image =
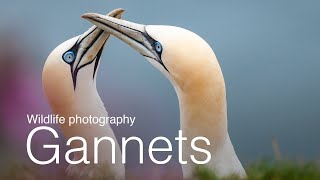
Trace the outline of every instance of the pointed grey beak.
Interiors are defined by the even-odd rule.
[[[93,13],[87,13],[83,15],[82,14],[82,18],[86,19],[98,27],[102,29],[106,32],[111,34],[115,36],[121,40],[126,43],[137,51],[142,55],[149,58],[153,59],[157,61],[163,65],[161,58],[161,54],[155,50],[154,45],[156,41],[148,35],[145,29],[145,25],[138,24],[123,20],[114,18],[107,16],[99,14]]]
[[[71,69],[74,86],[74,88],[76,87],[78,71],[82,68],[94,62],[95,62],[94,69],[93,77],[94,79],[100,59],[100,58],[102,54],[103,48],[106,42],[110,36],[110,34],[95,26],[92,26],[92,27],[81,35],[78,39],[74,46],[63,55],[64,56],[71,52],[75,55],[75,60],[71,62],[66,62],[70,65]],[[115,18],[121,18],[122,15],[124,11],[123,9],[116,9],[107,14],[107,16],[111,16]]]

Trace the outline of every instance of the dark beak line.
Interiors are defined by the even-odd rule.
[[[110,21],[105,19],[106,22],[107,21],[111,23],[125,28],[130,29],[134,31],[136,31],[142,33],[144,32],[142,32],[137,30],[123,25],[121,24],[119,24],[115,22]],[[99,22],[115,30],[115,29],[111,27],[100,20],[104,20],[104,19],[101,18],[97,16],[98,17],[96,17]]]
[[[106,42],[105,42],[100,50],[99,51],[96,57],[95,56],[96,60],[95,62],[94,69],[93,78],[95,78],[95,77],[99,63],[102,53],[104,48],[103,47],[104,47]]]
[[[78,67],[81,61],[81,60],[86,54],[89,50],[94,44],[103,33],[103,31],[101,31],[94,39],[91,43],[90,41],[90,45],[86,48],[84,53],[81,55],[80,60],[78,63],[76,68],[79,69],[80,69],[85,66],[89,64],[91,64],[91,62],[96,58],[94,58],[89,62],[85,64],[81,65],[83,66]],[[105,47],[103,45],[99,51]]]

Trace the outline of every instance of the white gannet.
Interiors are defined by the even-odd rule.
[[[95,116],[96,117],[106,117],[108,114],[101,100],[96,88],[96,74],[103,49],[103,46],[111,35],[94,26],[81,35],[66,41],[53,50],[48,57],[44,66],[42,78],[44,90],[53,112],[66,118],[78,116],[83,117]],[[70,127],[67,122],[61,125],[62,132],[67,139],[78,136],[83,137],[86,141],[88,149],[87,158],[91,164],[83,164],[73,165],[71,163],[67,169],[67,173],[72,176],[88,179],[104,178],[113,179],[125,179],[125,168],[121,161],[121,153],[119,145],[111,127],[108,124],[104,126],[94,125],[87,125],[75,124]],[[94,164],[94,143],[93,141],[95,137],[100,138],[106,136],[112,138],[116,143],[112,145],[109,141],[99,143],[98,156],[98,164]],[[124,9],[115,9],[107,15],[120,19]],[[72,150],[83,146],[82,141],[72,141],[71,146]],[[73,161],[82,160],[83,154],[78,151],[74,154]],[[112,164],[111,150],[115,146],[116,163]]]
[[[194,33],[178,27],[154,25],[142,25],[94,13],[88,13],[81,16],[98,27],[117,37],[135,49],[166,76],[172,84],[178,96],[180,111],[180,126],[184,136],[188,138],[182,145],[183,149],[183,156],[178,158],[182,165],[183,175],[185,179],[192,178],[194,172],[195,164],[191,162],[190,155],[194,155],[194,158],[200,160],[207,156],[203,153],[194,151],[190,146],[190,142],[194,137],[201,136],[206,137],[211,143],[209,147],[206,143],[195,144],[201,148],[210,151],[212,158],[205,166],[215,172],[216,175],[223,177],[234,174],[245,178],[246,174],[235,152],[228,133],[227,124],[227,113],[226,92],[224,78],[215,54],[209,45],[200,37]]]

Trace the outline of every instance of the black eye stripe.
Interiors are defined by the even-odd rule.
[[[169,72],[165,65],[164,64],[161,59],[162,57],[163,47],[160,42],[159,42],[155,40],[150,36],[149,35],[145,29],[145,32],[142,32],[142,33],[149,42],[151,45],[155,53],[158,55],[159,59],[160,60],[156,60]],[[156,48],[156,43],[159,43],[161,47],[161,51],[157,51]],[[149,57],[147,56],[143,55],[146,57]]]
[[[80,44],[82,43],[85,38],[86,38],[91,34],[98,28],[96,27],[84,37],[83,38],[79,37],[75,44],[67,51],[63,54],[63,57],[69,52],[73,52],[72,56],[71,54],[72,61],[68,62],[63,58],[65,62],[68,64],[69,64],[72,76],[73,81],[74,89],[76,89],[77,79],[77,77],[79,70],[95,61],[95,67],[93,77],[93,79],[96,73],[98,62],[99,64],[100,57],[102,53],[103,48],[99,51],[98,55],[95,57],[89,62],[80,66],[79,67],[82,58],[84,57],[90,48],[97,40],[101,35],[104,31],[99,32],[99,33],[95,38],[88,46],[89,48],[87,48],[80,54],[78,53]],[[65,57],[68,58],[70,57]]]

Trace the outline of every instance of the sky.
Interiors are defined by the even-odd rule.
[[[64,41],[82,33],[92,25],[79,17],[86,12],[95,12],[105,14],[114,9],[120,7],[126,9],[123,19],[143,24],[171,25],[185,28],[194,32],[207,41],[216,54],[222,69],[226,83],[227,91],[229,133],[237,153],[243,162],[261,157],[272,157],[271,138],[276,137],[283,155],[289,158],[320,159],[319,129],[320,125],[320,80],[320,23],[320,1],[312,0],[301,1],[293,0],[275,1],[232,0],[220,1],[213,0],[193,1],[174,0],[148,1],[137,0],[133,1],[78,1],[74,0],[64,1],[35,1],[1,0],[0,13],[0,33],[10,30],[14,30],[20,33],[24,47],[35,55],[34,59],[30,60],[28,68],[39,76],[40,83],[42,68],[49,53],[58,45]],[[117,137],[137,135],[144,138],[146,143],[157,136],[165,136],[170,138],[174,144],[174,149],[178,146],[173,137],[178,136],[179,124],[179,110],[177,97],[171,84],[160,72],[151,65],[139,54],[122,42],[113,37],[109,41],[103,54],[99,72],[97,86],[106,107],[110,115],[120,115],[125,114],[137,117],[135,126],[130,128],[125,127],[115,128]],[[132,153],[136,152],[133,146]]]

